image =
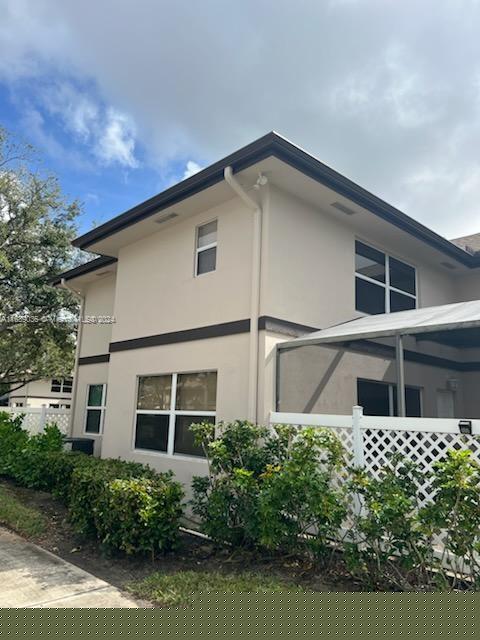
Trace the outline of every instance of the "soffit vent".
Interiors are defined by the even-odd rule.
[[[456,268],[456,266],[448,262],[441,262],[440,264],[446,268],[451,270],[455,270]]]
[[[105,271],[96,272],[95,274],[97,277],[105,275],[111,272],[109,270],[105,270]]]
[[[172,213],[165,214],[155,219],[155,223],[158,224],[163,224],[163,223],[175,218],[178,217],[178,214],[174,212],[170,212]]]
[[[355,211],[347,206],[340,202],[337,201],[333,203],[332,202],[331,206],[336,209],[347,215],[351,216],[356,214],[356,211]]]

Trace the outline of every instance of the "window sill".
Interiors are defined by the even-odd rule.
[[[138,453],[144,455],[152,455],[152,456],[171,460],[175,460],[184,461],[188,462],[197,461],[204,464],[208,464],[206,458],[198,456],[191,456],[184,454],[170,454],[165,452],[149,450],[139,449],[135,448],[130,451],[133,453]]]

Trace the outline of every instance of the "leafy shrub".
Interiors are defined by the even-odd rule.
[[[75,465],[71,474],[71,479],[69,491],[69,517],[76,530],[80,533],[86,535],[97,535],[97,527],[103,512],[99,512],[98,507],[101,500],[101,495],[108,483],[114,480],[120,480],[145,477],[153,478],[157,474],[148,467],[139,463],[113,459],[106,459],[90,458],[91,463],[79,464]]]
[[[174,481],[171,473],[158,474],[148,467],[139,463],[108,459],[99,459],[80,453],[63,451],[64,437],[55,425],[48,425],[42,434],[31,436],[21,428],[22,417],[12,418],[4,412],[0,417],[0,472],[27,487],[49,491],[64,501],[68,508],[70,519],[78,533],[95,535],[108,547],[129,553],[148,551],[152,554],[172,548],[176,542],[182,509],[183,492],[180,484]]]
[[[192,427],[197,442],[201,443],[206,453],[209,467],[209,477],[193,478],[193,512],[201,517],[203,530],[216,541],[237,546],[258,547],[292,552],[307,548],[317,556],[323,555],[329,539],[337,533],[345,512],[343,494],[333,487],[334,472],[341,466],[343,451],[341,444],[333,433],[325,430],[307,429],[298,430],[293,427],[277,425],[273,431],[247,422],[238,421],[220,425],[221,435],[215,440],[213,425],[201,423]],[[318,534],[316,538],[307,539],[303,534],[310,532]]]
[[[341,468],[343,460],[343,448],[339,440],[331,431],[311,428],[303,429],[297,436],[292,427],[281,427],[292,443],[275,465],[268,465],[267,469],[262,475],[262,484],[259,499],[260,544],[272,550],[303,551],[308,550],[313,557],[322,558],[331,550],[330,543],[338,533],[346,514],[346,505],[344,491],[334,487],[333,482],[335,475]]]
[[[73,473],[77,468],[82,467],[93,466],[97,463],[97,459],[80,452],[72,451],[53,451],[47,453],[44,457],[44,489],[50,492],[58,498],[68,505],[70,501],[72,478]]]
[[[46,426],[43,432],[27,438],[22,449],[16,459],[12,464],[12,474],[15,480],[24,486],[31,488],[47,490],[51,488],[47,480],[48,464],[48,454],[62,451],[65,437],[55,424],[51,424]]]
[[[434,464],[432,488],[433,493],[432,500],[420,511],[419,518],[424,527],[437,534],[441,532],[444,549],[441,562],[453,570],[453,588],[460,582],[464,583],[465,572],[469,572],[472,580],[470,587],[477,591],[480,587],[480,466],[472,457],[472,452],[467,451],[448,451],[445,459]]]
[[[153,478],[144,477],[127,479],[115,479],[106,484],[97,499],[95,509],[95,515],[98,537],[107,546],[128,553],[149,552],[154,556],[156,552],[164,552],[174,548],[177,542],[179,522],[182,512],[181,502],[184,494],[180,483],[171,480],[174,474],[170,473],[158,474]]]
[[[22,451],[25,447],[29,437],[27,432],[21,428],[23,419],[21,415],[12,418],[7,412],[0,412],[0,474],[12,477],[13,473],[13,465],[18,459]]]
[[[423,526],[419,518],[418,483],[423,476],[418,470],[415,464],[396,454],[391,457],[390,464],[382,468],[378,479],[360,469],[353,469],[350,484],[351,495],[362,505],[360,511],[353,515],[353,523],[344,547],[347,565],[353,574],[370,588],[389,588],[409,589],[413,587],[430,585],[432,581],[431,568],[435,565],[432,542],[434,529]]]

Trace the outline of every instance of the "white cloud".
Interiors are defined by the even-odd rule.
[[[133,124],[127,116],[111,108],[107,110],[107,115],[103,130],[96,143],[95,150],[97,155],[105,164],[109,165],[117,163],[125,167],[134,168],[139,166],[134,154],[135,146],[135,130]]]
[[[102,163],[106,165],[112,165],[117,164],[125,168],[134,168],[138,166],[138,162],[135,156],[136,136],[135,127],[131,119],[126,114],[110,107],[106,108],[91,97],[86,90],[80,90],[71,83],[66,81],[47,84],[40,93],[39,99],[41,106],[63,123],[64,128],[89,147],[94,156]],[[37,110],[37,118],[42,116]]]
[[[188,178],[202,170],[203,167],[202,167],[194,161],[193,160],[189,160],[186,165],[186,167],[182,177],[182,181]]]

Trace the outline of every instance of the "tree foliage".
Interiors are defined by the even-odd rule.
[[[70,244],[75,232],[75,220],[80,210],[77,202],[68,202],[62,193],[57,179],[42,172],[35,161],[35,155],[29,146],[16,141],[0,126],[0,384],[19,386],[31,380],[70,374],[73,366],[74,336],[72,324],[60,320],[77,311],[77,301],[68,291],[53,288],[50,284],[51,278],[71,265],[72,253]]]

